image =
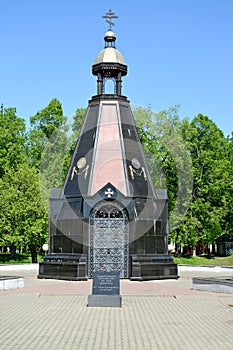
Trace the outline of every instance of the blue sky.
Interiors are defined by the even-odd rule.
[[[0,102],[6,107],[16,107],[18,115],[27,120],[39,110],[47,106],[50,100],[55,97],[62,102],[65,115],[69,117],[73,115],[77,107],[85,107],[92,95],[96,94],[96,78],[91,75],[91,66],[98,52],[102,49],[104,44],[103,38],[108,26],[101,17],[110,8],[119,15],[114,30],[117,36],[117,48],[122,52],[128,65],[129,72],[123,83],[123,92],[130,99],[131,103],[146,106],[150,104],[155,112],[180,103],[180,116],[192,118],[199,113],[209,116],[227,136],[233,129],[233,0],[146,0],[142,1],[132,0],[88,0],[1,0],[0,40],[1,44],[0,73]]]

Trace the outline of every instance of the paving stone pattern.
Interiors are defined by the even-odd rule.
[[[17,290],[0,291],[0,350],[41,350],[45,349],[54,350],[93,350],[122,350],[126,349],[139,350],[181,350],[185,349],[212,350],[224,350],[233,349],[233,306],[233,294],[226,294],[192,290],[192,277],[220,277],[233,275],[231,271],[214,272],[210,269],[206,271],[180,271],[180,279],[174,280],[139,282],[121,281],[122,308],[87,308],[87,295],[91,293],[92,281],[78,282],[51,280],[40,280],[36,278],[38,271],[37,266],[32,270],[19,267],[7,267],[0,266],[0,275],[14,275],[25,276],[25,287]]]
[[[34,294],[0,293],[0,328],[1,332],[0,345],[0,350],[47,349],[53,350],[101,349],[133,349],[137,350],[148,349],[232,349],[233,319],[233,308],[229,306],[232,297],[221,295],[200,295],[156,296],[123,296],[123,308],[87,308],[87,295]]]

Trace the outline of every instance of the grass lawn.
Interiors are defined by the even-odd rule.
[[[183,257],[174,257],[174,261],[178,264],[198,265],[209,266],[233,266],[233,255],[226,257],[201,257],[197,256]]]
[[[32,262],[31,258],[31,254],[29,253],[21,253],[23,254],[16,253],[16,260],[11,259],[10,253],[0,253],[0,264],[13,264],[26,263],[30,263]],[[38,259],[38,263],[39,262],[43,260],[43,256],[39,254],[37,255]]]
[[[194,256],[178,257],[174,257],[174,261],[178,264],[180,265],[185,264],[189,265],[216,266],[233,266],[233,257],[232,255],[228,257],[204,257]],[[22,254],[16,253],[16,260],[12,260],[10,257],[10,253],[0,253],[0,264],[8,264],[27,263],[31,263],[31,257],[30,253],[24,253]],[[43,259],[43,255],[38,254],[38,262],[42,261]]]

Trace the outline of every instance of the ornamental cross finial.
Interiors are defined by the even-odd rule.
[[[114,194],[114,191],[111,190],[111,188],[107,188],[106,192],[105,190],[105,196],[106,194],[107,198],[111,198]]]
[[[114,24],[116,23],[113,23],[112,19],[116,19],[119,17],[117,16],[116,15],[111,9],[103,16],[101,17],[107,20],[106,21],[109,25],[109,30],[112,30],[112,26],[116,25]]]

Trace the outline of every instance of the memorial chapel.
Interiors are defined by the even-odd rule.
[[[103,272],[120,271],[120,277],[132,280],[142,280],[172,278],[177,278],[177,266],[168,252],[168,200],[166,190],[154,188],[148,166],[135,124],[129,100],[122,93],[122,80],[127,74],[128,67],[122,54],[116,47],[116,36],[112,29],[113,24],[112,19],[117,17],[110,9],[106,14],[109,29],[104,36],[104,47],[97,55],[92,66],[92,73],[97,79],[97,94],[90,99],[85,117],[76,145],[63,187],[51,189],[50,200],[49,239],[49,250],[39,266],[39,278],[49,278],[73,280],[86,280],[93,277],[93,272]],[[113,91],[106,93],[106,84],[109,80],[113,81]]]

